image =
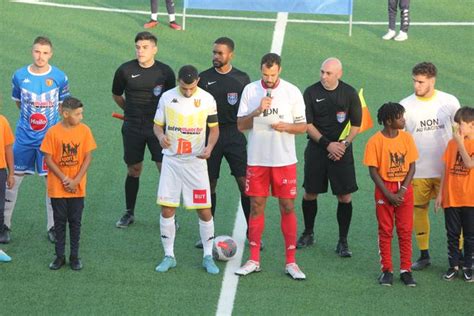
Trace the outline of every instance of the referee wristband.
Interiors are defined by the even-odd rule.
[[[325,148],[327,148],[329,146],[330,142],[330,140],[326,137],[322,135],[318,141],[318,143],[324,147]]]

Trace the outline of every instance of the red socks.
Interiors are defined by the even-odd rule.
[[[255,262],[260,262],[260,245],[261,239],[265,224],[265,217],[262,213],[262,215],[254,217],[250,216],[249,221],[249,229],[248,236],[250,252],[250,260],[257,261]]]
[[[296,244],[297,236],[297,220],[295,212],[287,213],[281,211],[281,228],[285,241],[285,246],[286,264],[295,263]]]
[[[295,212],[287,213],[281,212],[281,228],[285,241],[286,264],[293,263],[295,262],[296,245],[297,235],[297,220]],[[260,262],[260,243],[265,224],[265,218],[264,214],[259,216],[249,218],[249,231],[248,235],[250,250],[250,260]]]

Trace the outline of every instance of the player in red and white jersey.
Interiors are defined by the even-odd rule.
[[[421,253],[419,259],[411,265],[413,270],[421,270],[430,265],[429,244],[430,227],[428,210],[430,201],[436,197],[439,191],[440,179],[443,171],[442,156],[447,145],[452,136],[452,126],[456,112],[460,107],[458,99],[452,95],[435,89],[437,70],[435,65],[429,62],[423,62],[414,66],[412,73],[414,88],[414,93],[399,102],[405,109],[406,129],[413,137],[419,153],[419,158],[416,163],[416,171],[413,179],[414,197],[414,226],[417,243]]]
[[[285,272],[295,279],[306,279],[305,275],[299,268],[295,261],[297,220],[294,210],[294,201],[297,189],[296,176],[296,167],[295,134],[303,134],[306,130],[305,104],[301,93],[297,87],[279,77],[281,70],[281,59],[279,55],[270,53],[263,56],[261,62],[261,80],[250,83],[244,89],[239,107],[237,124],[240,131],[249,130],[248,141],[248,151],[246,183],[246,193],[251,199],[251,210],[248,236],[250,248],[250,259],[239,269],[235,273],[242,276],[260,271],[260,245],[265,223],[264,215],[265,207],[271,185],[273,196],[278,197],[281,216],[281,228],[285,240],[286,260]]]
[[[199,218],[199,228],[203,249],[203,258],[202,265],[209,274],[219,274],[219,269],[215,264],[212,257],[212,251],[214,235],[214,223],[211,211],[210,186],[206,161],[210,156],[219,136],[218,120],[215,100],[211,95],[197,86],[199,80],[197,68],[188,64],[180,69],[178,75],[178,87],[164,93],[159,102],[154,121],[154,131],[163,149],[163,159],[158,191],[157,203],[162,206],[160,222],[161,239],[165,254],[163,261],[156,268],[156,272],[165,272],[177,265],[174,253],[174,242],[176,233],[175,222],[175,212],[180,203],[181,193],[187,209],[196,209]],[[206,127],[209,127],[209,138],[206,146]]]

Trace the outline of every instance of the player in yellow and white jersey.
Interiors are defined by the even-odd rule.
[[[219,274],[219,269],[215,264],[212,257],[212,250],[214,235],[214,224],[211,211],[210,188],[206,161],[210,156],[219,136],[218,120],[215,100],[211,95],[197,86],[199,80],[197,68],[188,64],[180,69],[178,75],[178,87],[164,93],[159,101],[154,120],[154,131],[163,149],[164,154],[158,192],[157,203],[162,206],[160,222],[161,239],[165,254],[163,261],[156,268],[156,272],[165,272],[176,266],[176,260],[174,254],[174,242],[176,233],[175,224],[175,212],[180,203],[181,193],[187,209],[196,209],[199,217],[199,228],[204,252],[202,265],[209,274]],[[207,146],[206,144],[206,126],[210,128]]]
[[[414,227],[417,243],[421,253],[419,259],[411,265],[413,270],[421,270],[430,265],[429,244],[430,227],[428,210],[430,201],[437,196],[443,167],[441,158],[452,135],[452,124],[454,120],[454,116],[460,105],[458,99],[452,95],[435,89],[437,70],[435,65],[429,62],[423,62],[414,66],[412,73],[414,88],[414,93],[399,102],[405,109],[406,130],[413,136],[419,153],[419,158],[416,162],[416,171],[413,179],[414,197]]]

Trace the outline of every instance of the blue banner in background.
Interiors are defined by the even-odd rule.
[[[278,12],[301,13],[319,14],[352,15],[352,4],[353,0],[185,0],[184,5],[185,8],[220,10],[260,11],[267,12]]]

